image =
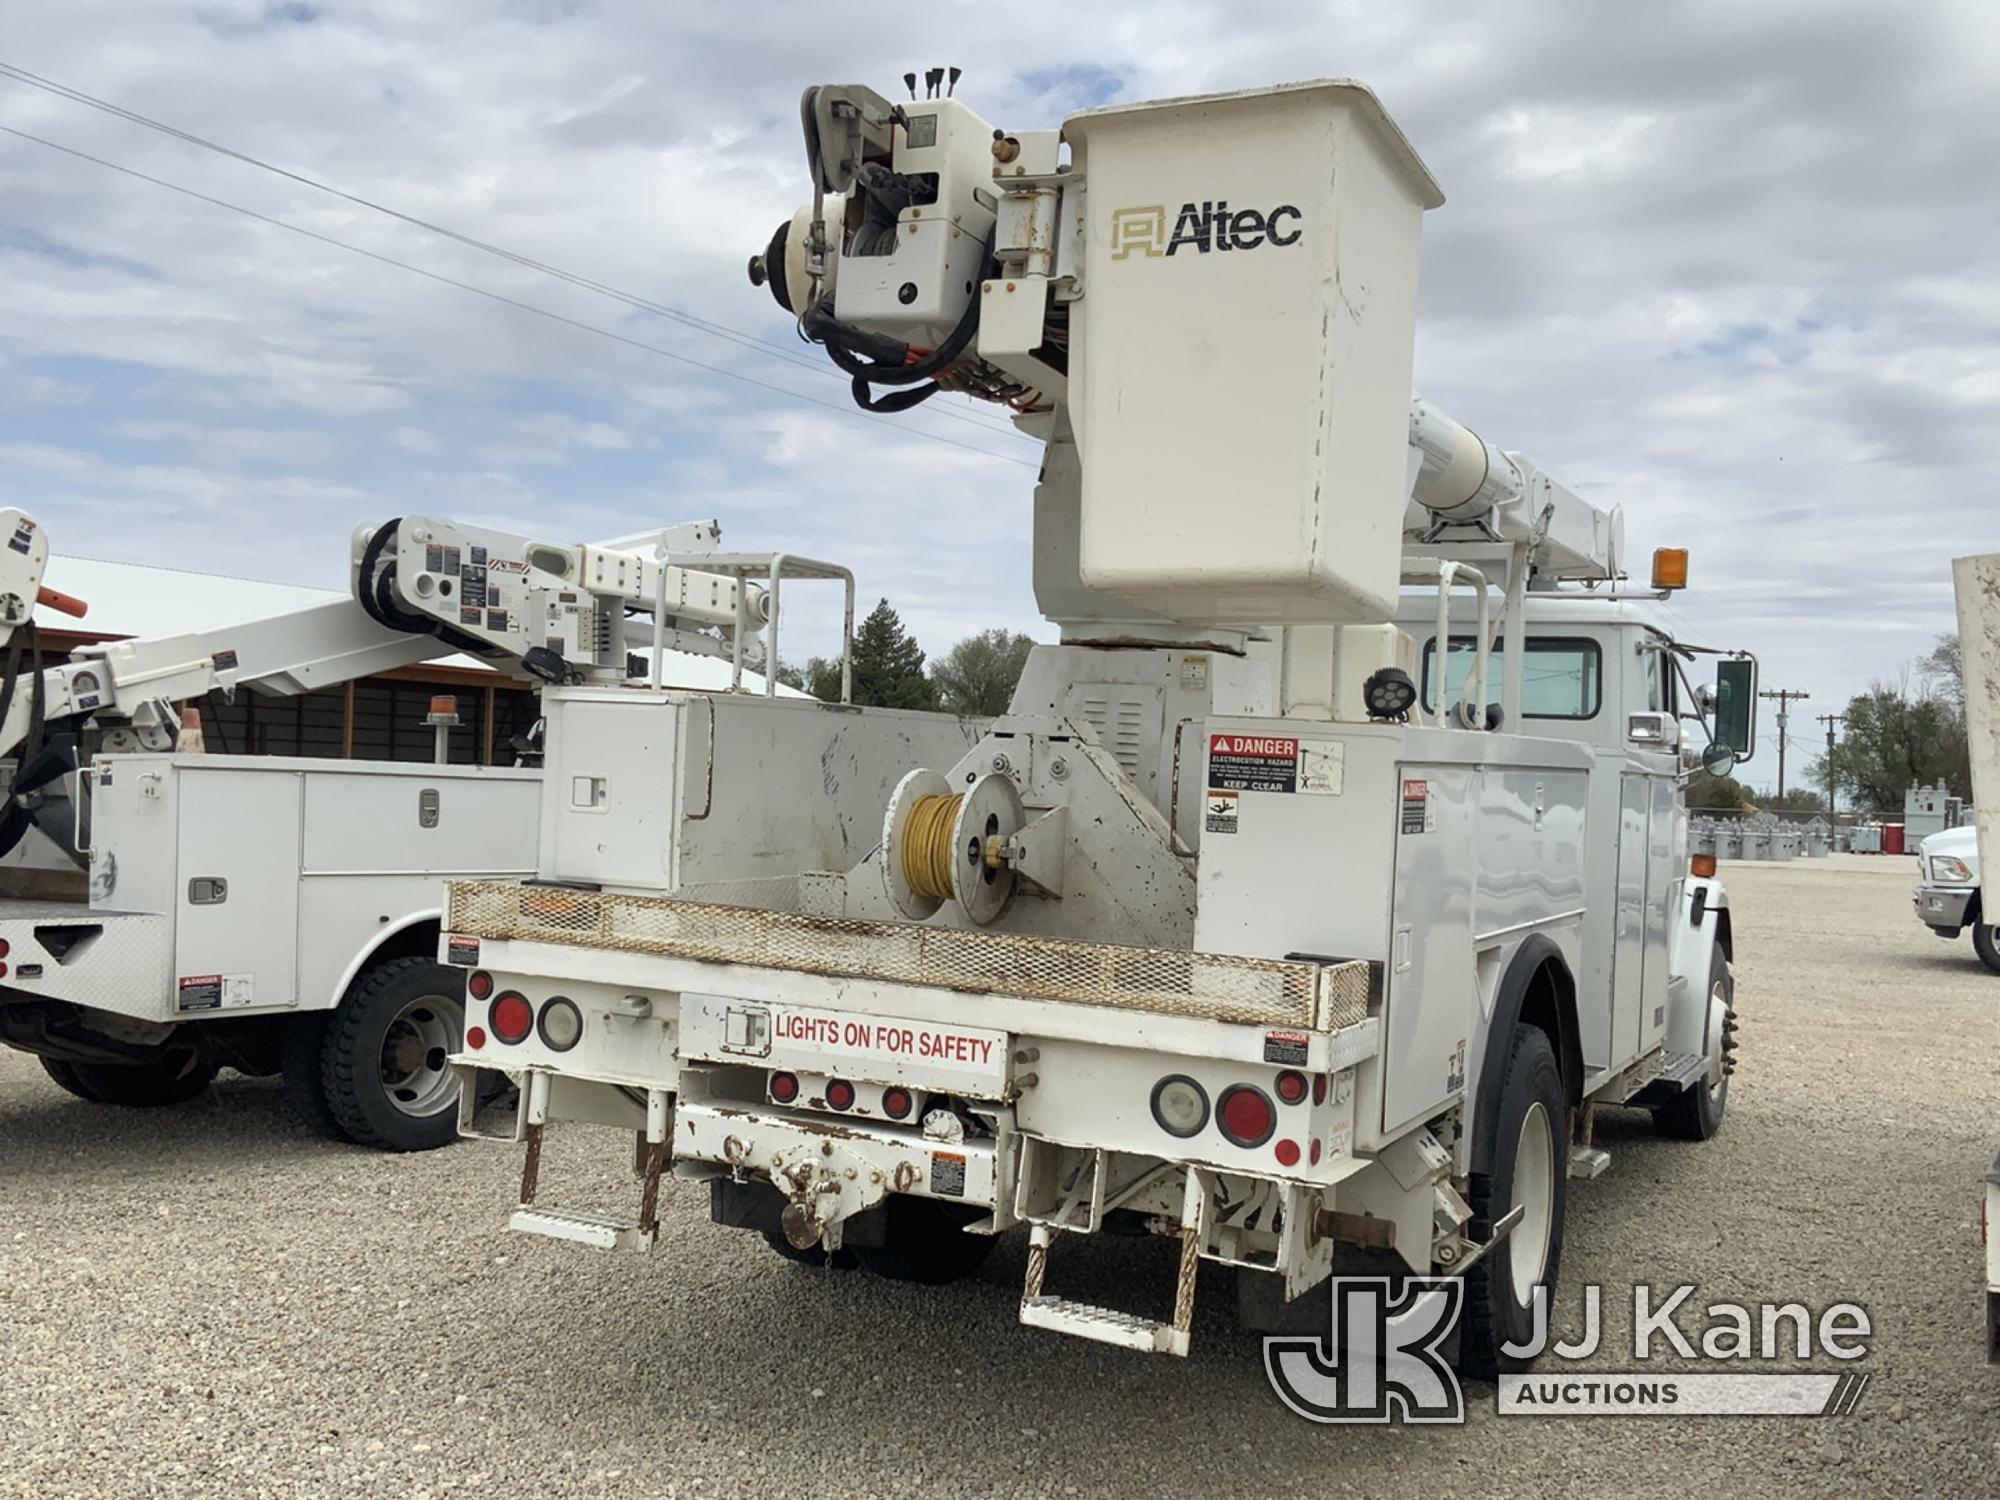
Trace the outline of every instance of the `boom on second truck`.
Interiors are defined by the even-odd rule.
[[[1200,1267],[1235,1266],[1240,1310],[1253,1325],[1326,1329],[1328,1276],[1349,1266],[1465,1277],[1460,1364],[1482,1374],[1510,1363],[1560,1265],[1568,1178],[1604,1169],[1591,1121],[1603,1106],[1650,1107],[1666,1133],[1699,1140],[1721,1127],[1734,1048],[1730,905],[1711,867],[1691,872],[1680,784],[1692,765],[1684,730],[1713,720],[1708,765],[1748,755],[1755,663],[1732,656],[1697,690],[1683,648],[1619,595],[1623,523],[1410,394],[1420,221],[1442,199],[1428,171],[1366,88],[1338,81],[1085,111],[1055,129],[999,130],[953,98],[894,104],[861,87],[811,88],[802,106],[813,197],[752,262],[752,274],[880,410],[955,391],[1006,404],[1047,447],[1034,503],[1034,586],[1061,643],[1034,649],[1007,714],[986,728],[905,712],[597,687],[552,687],[536,880],[452,883],[443,955],[466,971],[466,1077],[503,1069],[523,1080],[511,1117],[491,1122],[462,1094],[463,1128],[525,1143],[515,1229],[610,1249],[654,1244],[667,1178],[706,1184],[715,1219],[757,1233],[782,1255],[937,1283],[964,1274],[1016,1225],[1030,1236],[1022,1322],[1137,1349],[1186,1354]],[[1162,1234],[1180,1254],[1165,1316],[1065,1299],[1064,1264],[1102,1230]],[[565,1205],[541,1168],[544,1133],[569,1121],[638,1137],[637,1212]]]
[[[21,511],[0,511],[0,622],[8,663],[0,690],[0,749],[8,776],[0,853],[37,828],[89,873],[88,902],[0,900],[0,1042],[37,1054],[57,1085],[91,1102],[133,1106],[174,1105],[203,1091],[221,1066],[281,1077],[293,1108],[325,1133],[389,1150],[425,1149],[454,1139],[458,1082],[444,1064],[462,1036],[463,985],[436,961],[441,885],[446,877],[531,874],[541,776],[535,765],[488,767],[175,752],[178,704],[217,688],[286,696],[465,651],[526,683],[628,678],[718,689],[743,680],[744,643],[771,624],[770,558],[722,555],[714,523],[696,523],[601,546],[565,546],[414,515],[357,533],[351,558],[353,597],[201,634],[96,645],[45,669],[39,659],[32,605],[82,608],[41,586],[47,534]]]

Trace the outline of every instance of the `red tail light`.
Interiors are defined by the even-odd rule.
[[[1270,1097],[1254,1085],[1236,1084],[1224,1090],[1218,1101],[1216,1113],[1218,1127],[1226,1139],[1239,1147],[1252,1148],[1262,1146],[1276,1131],[1276,1109]]]
[[[1325,1103],[1328,1091],[1328,1083],[1326,1074],[1318,1074],[1313,1077],[1312,1090],[1313,1101],[1316,1105]]]
[[[828,1107],[837,1111],[846,1111],[853,1106],[856,1096],[854,1084],[842,1079],[833,1079],[828,1082],[825,1093],[825,1102]]]
[[[487,1034],[483,1028],[475,1025],[467,1029],[465,1035],[465,1042],[468,1049],[473,1050],[478,1050],[484,1047],[487,1039]]]
[[[1288,1105],[1302,1103],[1307,1097],[1309,1086],[1303,1074],[1288,1070],[1279,1074],[1275,1081],[1275,1090],[1280,1100]]]
[[[1274,1154],[1279,1164],[1289,1168],[1297,1165],[1301,1157],[1301,1149],[1296,1141],[1289,1139],[1281,1139],[1274,1148]]]
[[[0,958],[4,958],[8,957],[11,951],[11,944],[5,939],[0,937]]]
[[[884,1091],[881,1101],[881,1109],[885,1116],[892,1119],[901,1120],[908,1117],[913,1108],[913,1097],[908,1089],[900,1087],[891,1087]]]
[[[535,1028],[535,1014],[533,1008],[524,996],[515,991],[506,991],[498,995],[491,1004],[488,1019],[493,1035],[502,1043],[517,1044],[525,1040]]]
[[[485,1001],[493,994],[494,981],[490,974],[484,971],[474,971],[467,977],[467,993],[475,1000]]]
[[[769,1094],[772,1100],[780,1104],[790,1104],[797,1099],[799,1091],[799,1082],[795,1074],[788,1072],[777,1072],[772,1075],[769,1081]]]

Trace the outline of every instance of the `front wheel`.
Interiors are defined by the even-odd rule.
[[[154,1061],[132,1064],[76,1063],[69,1065],[82,1097],[110,1105],[131,1108],[161,1108],[187,1102],[206,1090],[216,1075],[217,1067],[190,1050],[168,1053]]]
[[[1981,923],[1973,926],[1973,943],[1977,954],[1990,971],[2000,975],[2000,926]]]
[[[1733,975],[1728,961],[1719,949],[1712,955],[1708,991],[1706,1066],[1702,1077],[1654,1112],[1655,1127],[1662,1135],[1691,1142],[1710,1139],[1720,1129],[1726,1108],[1736,1023],[1733,1006]]]
[[[327,1112],[341,1133],[358,1144],[396,1152],[436,1149],[455,1139],[459,1087],[446,1058],[461,1045],[464,1020],[463,979],[459,971],[419,956],[389,960],[359,977],[335,1011],[321,1043],[322,1093]]]
[[[1566,1210],[1567,1146],[1565,1094],[1555,1055],[1546,1032],[1525,1025],[1517,1029],[1500,1079],[1500,1101],[1488,1170],[1470,1177],[1468,1196],[1475,1231],[1483,1234],[1518,1206],[1524,1211],[1504,1241],[1465,1273],[1465,1296],[1457,1365],[1470,1378],[1492,1380],[1501,1372],[1525,1369],[1528,1360],[1502,1352],[1504,1344],[1526,1345],[1534,1335],[1534,1296],[1539,1287],[1552,1296],[1558,1274]]]

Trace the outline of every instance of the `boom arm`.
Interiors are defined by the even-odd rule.
[[[63,666],[40,668],[30,617],[34,601],[79,613],[82,606],[41,586],[47,538],[25,513],[0,510],[0,565],[0,767],[11,763],[12,776],[0,822],[0,854],[14,847],[42,807],[44,789],[76,768],[88,750],[171,749],[179,725],[175,705],[216,689],[290,696],[463,652],[519,679],[558,682],[621,681],[644,672],[644,660],[628,652],[628,615],[657,616],[644,627],[643,644],[741,660],[770,614],[766,590],[729,572],[703,572],[697,563],[719,545],[713,521],[669,528],[603,545],[565,545],[424,516],[399,519],[355,534],[351,563],[353,597],[210,631],[81,647]],[[67,843],[60,816],[43,817],[58,843]]]

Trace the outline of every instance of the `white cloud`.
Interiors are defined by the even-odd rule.
[[[891,594],[934,650],[981,624],[1033,625],[1028,530],[1035,449],[964,402],[937,402],[892,422],[806,405],[687,360],[840,406],[847,395],[741,267],[807,190],[794,104],[808,81],[864,79],[890,92],[913,59],[964,65],[959,97],[1009,126],[1051,126],[1076,105],[1346,72],[1374,84],[1450,197],[1427,221],[1418,378],[1443,406],[1597,499],[1625,503],[1633,546],[1692,545],[1697,585],[1675,606],[1704,636],[1760,650],[1768,672],[1836,702],[1950,628],[1946,558],[2000,542],[2000,273],[1991,256],[1996,169],[1977,129],[2000,82],[2000,29],[1976,6],[1829,7],[1800,0],[1608,8],[1589,0],[1413,7],[1283,0],[1253,9],[1176,0],[1118,12],[918,10],[884,52],[871,8],[828,3],[805,25],[747,26],[728,8],[381,0],[322,7],[74,1],[10,18],[10,60],[351,189],[766,341],[803,369],[12,83],[0,82],[0,121],[657,348],[676,360],[482,299],[9,137],[0,137],[0,449],[17,502],[41,505],[60,549],[82,532],[122,555],[202,566],[221,548],[274,577],[338,583],[354,522],[416,508],[500,517],[579,538],[715,514],[736,547],[791,546],[855,563],[866,595]]]

